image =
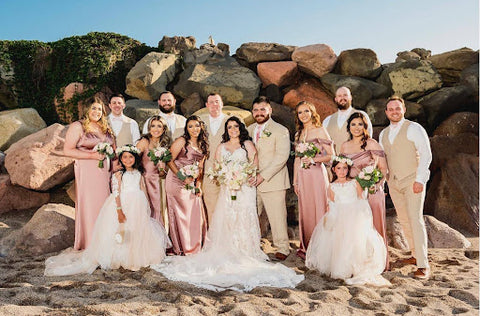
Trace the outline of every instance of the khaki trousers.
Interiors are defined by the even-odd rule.
[[[423,214],[423,209],[426,187],[421,193],[415,194],[413,191],[413,184],[415,181],[415,176],[399,181],[392,179],[388,181],[390,195],[394,204],[399,222],[400,223],[413,255],[416,259],[418,268],[428,268],[429,266],[427,254],[428,250],[428,245],[427,236]]]
[[[202,187],[203,195],[203,199],[207,210],[208,222],[210,224],[212,220],[212,218],[216,205],[218,197],[220,191],[220,187],[216,183],[205,176],[203,179]]]
[[[287,214],[285,198],[286,196],[286,190],[281,190],[269,192],[261,192],[257,190],[257,201],[258,215],[260,215],[265,208],[272,232],[273,243],[277,248],[280,253],[287,255],[290,253],[289,246],[289,242],[287,224]]]

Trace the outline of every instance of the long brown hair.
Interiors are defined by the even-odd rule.
[[[148,125],[148,130],[147,134],[146,134],[141,137],[147,139],[150,143],[152,136],[150,130],[153,122],[155,121],[159,121],[162,125],[164,129],[164,130],[159,140],[159,146],[168,148],[171,144],[171,137],[167,134],[169,134],[169,130],[168,125],[165,119],[158,115],[155,115],[151,117],[151,118]]]
[[[349,140],[353,140],[353,136],[350,130],[350,125],[353,120],[357,118],[361,118],[364,125],[364,129],[362,138],[362,142],[361,149],[364,151],[367,145],[367,141],[370,137],[370,136],[368,132],[368,122],[367,122],[365,117],[362,113],[358,112],[353,112],[350,116],[347,121],[347,131],[349,135]]]
[[[94,103],[95,104],[96,103],[101,105],[102,109],[102,115],[98,122],[98,124],[104,134],[107,134],[114,138],[114,135],[106,117],[106,108],[104,103],[101,99],[97,97],[92,97],[94,98],[91,98],[86,101],[88,105],[85,112],[84,111],[83,123],[82,121],[83,128],[86,134],[91,133],[92,133],[92,129],[90,125],[92,122],[90,121],[89,114]]]
[[[191,138],[189,133],[188,130],[188,123],[191,121],[195,121],[199,122],[201,129],[198,139],[199,146],[203,154],[208,158],[209,156],[209,152],[208,133],[206,130],[206,126],[204,122],[198,116],[194,115],[188,117],[186,121],[184,129],[184,133],[182,136],[186,141],[184,147],[186,152],[189,152],[188,151],[187,147]]]
[[[322,125],[320,115],[318,114],[314,105],[306,101],[301,101],[296,105],[295,110],[295,119],[296,129],[297,131],[295,136],[295,140],[298,141],[301,133],[304,128],[304,127],[303,123],[299,120],[298,115],[298,108],[303,105],[306,105],[312,114],[312,122],[315,127],[321,127]]]

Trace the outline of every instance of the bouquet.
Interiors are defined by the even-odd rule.
[[[241,189],[241,186],[248,182],[248,180],[251,176],[256,175],[256,166],[251,163],[244,161],[233,160],[229,160],[225,159],[221,163],[217,162],[214,163],[214,167],[209,169],[205,174],[212,180],[216,180],[219,184],[224,185],[230,190],[230,194],[231,200],[236,200],[237,191]]]
[[[197,179],[200,173],[200,170],[197,162],[193,164],[187,165],[183,167],[177,172],[177,176],[180,180],[184,181],[186,178],[190,177],[194,179]],[[185,187],[186,190],[192,191],[193,195],[199,193],[199,189],[189,184],[186,184]]]
[[[95,151],[106,156],[107,159],[112,159],[116,156],[112,147],[109,143],[101,142],[103,143],[99,143],[92,149]],[[98,166],[99,168],[103,168],[104,166],[104,159],[100,160],[99,161]]]
[[[313,159],[319,152],[320,154],[320,149],[316,147],[313,143],[307,142],[301,142],[296,145],[295,150],[295,156],[302,158],[303,157],[307,157],[309,161],[308,163],[302,162],[302,163],[301,167],[305,169],[309,169],[311,165],[315,165],[315,163]]]
[[[162,147],[159,147],[152,149],[148,152],[148,156],[155,166],[161,161],[166,163],[170,161],[172,157],[171,153],[168,148]]]
[[[125,230],[124,223],[120,223],[116,232],[114,236],[115,241],[119,244],[122,244],[124,240],[125,234]]]
[[[368,166],[364,168],[361,171],[355,178],[362,188],[363,189],[367,189],[367,187],[370,194],[374,194],[376,191],[376,185],[383,177],[383,175],[381,171],[377,168],[373,166]]]

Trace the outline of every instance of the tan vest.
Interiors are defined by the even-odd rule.
[[[337,119],[338,121],[338,110],[337,112],[332,115],[331,115],[330,119],[328,123],[325,127],[334,143],[336,153],[339,153],[342,144],[348,140],[349,136],[348,132],[347,131],[347,119],[341,128],[338,128]]]
[[[131,123],[129,123],[123,122],[120,130],[118,135],[116,135],[116,147],[120,147],[127,144],[133,144],[133,138],[131,132]]]
[[[216,134],[214,136],[211,130],[209,117],[207,114],[206,116],[202,116],[200,117],[205,123],[209,137],[208,136],[209,146],[210,155],[209,157],[205,162],[204,170],[208,170],[209,168],[213,167],[213,163],[215,159],[215,155],[218,145],[221,143],[222,139],[222,135],[224,134],[225,130],[225,124],[226,120],[231,116],[225,115],[225,116]]]
[[[411,122],[406,120],[395,138],[392,145],[389,140],[390,127],[387,128],[383,134],[382,139],[382,145],[385,152],[390,175],[388,178],[399,181],[416,174],[416,171],[418,166],[419,156],[413,141],[408,140],[407,133],[408,128]]]

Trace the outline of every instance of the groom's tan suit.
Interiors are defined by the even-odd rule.
[[[255,123],[249,126],[248,130],[255,143],[258,152],[259,168],[259,174],[265,179],[257,188],[257,202],[259,215],[265,209],[271,226],[273,241],[279,252],[285,255],[289,255],[289,243],[287,227],[287,213],[285,199],[287,189],[290,188],[290,183],[286,163],[289,157],[290,151],[290,141],[288,129],[269,118],[257,141],[255,131],[258,124]]]

